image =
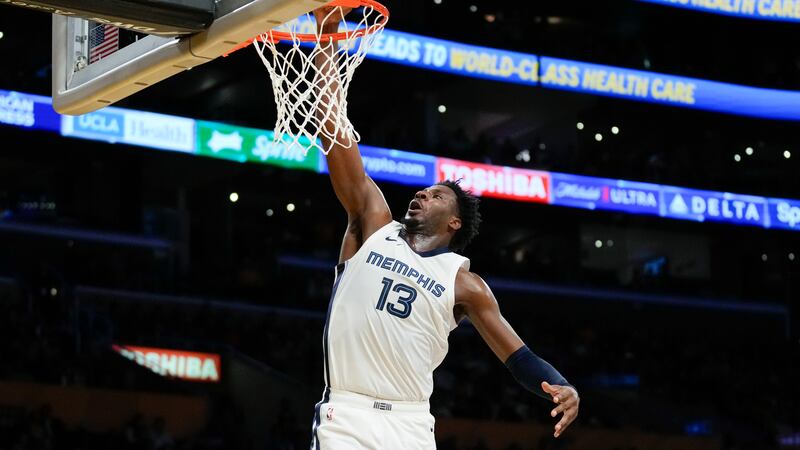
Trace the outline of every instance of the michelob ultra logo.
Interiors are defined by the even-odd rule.
[[[111,348],[124,357],[162,376],[177,378],[190,381],[213,382],[219,382],[221,370],[220,356],[217,354],[193,352],[167,349],[120,345],[114,344]]]

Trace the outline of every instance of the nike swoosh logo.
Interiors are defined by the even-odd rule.
[[[384,239],[387,241],[397,242],[397,239],[393,239],[388,236]]]

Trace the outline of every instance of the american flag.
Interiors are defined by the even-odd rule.
[[[97,25],[89,31],[89,64],[93,63],[115,52],[119,49],[119,28],[109,25]]]

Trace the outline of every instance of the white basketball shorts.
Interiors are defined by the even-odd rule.
[[[326,389],[322,400],[315,406],[315,412],[311,450],[432,450],[436,448],[434,434],[435,418],[430,414],[428,402],[402,402],[378,399],[346,391]]]

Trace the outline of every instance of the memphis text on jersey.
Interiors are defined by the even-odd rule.
[[[384,256],[376,252],[371,251],[366,258],[366,262],[373,265],[389,271],[403,275],[415,281],[420,286],[430,292],[439,299],[446,288],[430,277],[428,277],[423,273],[398,259]]]

